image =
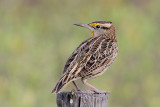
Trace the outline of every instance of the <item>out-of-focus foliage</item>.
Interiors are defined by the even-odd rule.
[[[84,0],[1,0],[0,3],[0,107],[56,107],[56,95],[50,93],[52,89],[60,77],[62,73],[64,65],[67,59],[76,47],[83,41],[91,36],[91,33],[86,29],[74,26],[71,24],[78,23],[86,23],[100,20],[113,21],[116,27],[117,31],[118,44],[119,48],[119,53],[117,58],[111,67],[101,76],[95,79],[88,81],[99,89],[112,91],[109,98],[109,107],[160,107],[160,29],[160,0]],[[83,90],[89,89],[79,81],[77,82]],[[75,87],[70,83],[64,90],[70,90]]]

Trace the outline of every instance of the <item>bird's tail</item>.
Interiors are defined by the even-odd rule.
[[[73,81],[73,77],[72,79],[70,75],[63,75],[60,79],[59,81],[56,85],[52,91],[52,93],[56,93],[55,94],[62,90],[69,82]]]

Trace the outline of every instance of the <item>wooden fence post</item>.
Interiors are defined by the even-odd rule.
[[[108,103],[108,98],[109,94],[105,93],[107,94],[86,94],[82,93],[84,94],[74,93],[73,94],[70,92],[61,92],[57,94],[57,99],[56,97],[57,103],[57,107],[107,107]]]

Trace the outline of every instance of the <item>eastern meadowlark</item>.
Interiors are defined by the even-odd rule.
[[[87,86],[91,88],[95,93],[100,93],[104,92],[97,89],[93,86],[88,83],[87,80],[99,76],[104,73],[104,72],[114,61],[117,55],[118,51],[117,40],[115,32],[115,28],[112,22],[110,21],[96,21],[94,22],[93,22],[85,24],[73,24],[75,25],[83,27],[90,29],[93,36],[81,43],[74,51],[67,61],[64,68],[63,74],[53,90],[52,89],[52,93],[57,93],[61,91],[68,83],[73,82],[73,83],[78,91],[79,90],[81,89],[76,85],[75,80],[80,79],[81,77],[82,82]]]

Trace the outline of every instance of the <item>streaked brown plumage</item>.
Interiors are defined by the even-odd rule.
[[[85,24],[75,24],[75,25],[83,27],[90,29],[93,35],[92,37],[86,40],[79,45],[72,54],[67,61],[64,68],[63,74],[59,81],[56,85],[54,89],[53,88],[52,93],[57,93],[69,83],[72,81],[78,90],[79,90],[79,88],[75,83],[74,81],[81,78],[83,83],[88,86],[96,92],[99,93],[100,91],[88,83],[87,84],[87,79],[95,78],[96,77],[104,73],[105,70],[112,64],[115,59],[117,55],[118,49],[116,36],[115,32],[115,28],[112,22],[110,21],[96,21],[91,23]]]

